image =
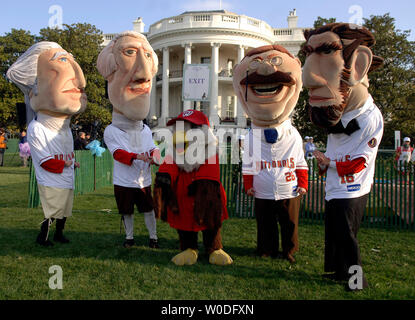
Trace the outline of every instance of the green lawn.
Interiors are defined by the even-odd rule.
[[[123,235],[120,231],[120,219],[117,213],[112,188],[101,189],[96,193],[75,197],[73,217],[67,223],[66,234],[72,243],[65,245],[57,244],[52,248],[42,248],[34,243],[43,216],[41,209],[27,209],[28,168],[2,167],[0,171],[0,299],[220,299],[252,299],[256,300],[297,299],[415,299],[415,232],[368,229],[363,228],[359,234],[364,269],[371,287],[366,291],[355,293],[345,292],[342,286],[322,278],[324,246],[324,226],[302,223],[299,230],[301,251],[296,254],[297,264],[291,266],[287,261],[256,257],[254,253],[256,242],[256,222],[251,219],[231,219],[224,222],[223,239],[225,250],[234,258],[234,264],[227,267],[211,266],[204,255],[200,256],[198,264],[179,268],[169,261],[178,251],[177,233],[165,223],[158,222],[158,228],[161,250],[152,250],[147,247],[148,238],[142,216],[136,215],[136,241],[141,245],[129,250],[122,248]],[[53,264],[63,268],[63,290],[50,290],[48,284],[50,275],[48,271]]]

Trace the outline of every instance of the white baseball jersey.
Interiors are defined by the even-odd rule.
[[[104,132],[104,140],[109,150],[113,155],[115,151],[121,149],[130,153],[143,154],[147,152],[149,153],[156,148],[152,138],[152,133],[149,127],[141,123],[141,127],[136,130],[122,130],[112,124],[107,127]],[[132,188],[144,188],[150,186],[152,182],[150,164],[140,160],[134,160],[131,166],[127,165],[115,160],[114,162],[113,183],[115,185]]]
[[[274,143],[267,143],[264,136],[264,129],[254,126],[245,137],[244,144],[243,164],[242,173],[249,175],[254,175],[253,182],[253,186],[256,198],[274,200],[279,200],[293,198],[299,196],[297,191],[298,185],[295,169],[308,170],[308,165],[304,158],[303,144],[301,136],[298,132],[291,124],[291,120],[287,120],[276,128],[278,133],[278,140]]]
[[[406,148],[406,150],[402,145],[400,148],[401,154],[400,152],[400,156],[398,160],[403,162],[407,162],[411,161],[411,153],[412,155],[411,147]]]
[[[327,146],[326,157],[338,162],[352,160],[359,158],[364,158],[366,168],[356,174],[340,177],[336,169],[332,165],[327,169],[326,192],[325,200],[361,197],[370,192],[374,177],[375,166],[375,162],[379,145],[383,135],[383,118],[381,113],[377,106],[373,103],[373,99],[370,95],[362,108],[351,111],[343,115],[341,120],[344,127],[353,119],[356,119],[360,128],[349,136],[343,133],[337,134],[329,134]]]
[[[74,189],[74,157],[75,159],[72,133],[69,127],[69,125],[59,131],[55,131],[45,127],[42,123],[36,120],[32,120],[28,126],[27,135],[27,139],[30,146],[31,154],[38,184],[49,187],[65,189]],[[42,168],[41,164],[51,159],[64,160],[64,161],[71,160],[73,163],[71,167],[64,167],[63,172],[59,174],[50,172]]]

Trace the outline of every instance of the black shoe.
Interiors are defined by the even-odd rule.
[[[36,238],[36,243],[37,243],[42,246],[46,247],[50,247],[54,245],[51,241],[47,239],[45,240],[42,239],[41,235],[38,235],[37,240]]]
[[[61,235],[55,234],[53,239],[54,241],[59,242],[65,244],[70,242],[65,236]]]
[[[159,249],[159,247],[158,240],[154,239],[150,239],[149,243],[149,247],[155,249]]]
[[[126,248],[130,248],[134,246],[135,246],[135,243],[134,239],[126,239],[123,244],[123,247]]]

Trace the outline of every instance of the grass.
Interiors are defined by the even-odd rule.
[[[225,300],[244,299],[257,300],[296,299],[415,299],[415,232],[361,228],[359,235],[364,269],[371,287],[363,292],[354,293],[346,292],[342,286],[331,281],[322,279],[324,251],[324,226],[299,223],[300,251],[296,254],[297,262],[294,266],[283,260],[256,257],[254,253],[256,244],[256,222],[252,219],[231,219],[224,222],[223,234],[224,249],[234,258],[234,265],[223,267],[210,265],[201,247],[199,262],[194,266],[178,267],[169,261],[178,252],[178,240],[176,232],[165,223],[158,222],[158,232],[162,249],[154,250],[147,248],[148,238],[142,215],[136,215],[135,236],[138,246],[129,250],[122,248],[123,235],[120,231],[120,218],[117,212],[112,188],[101,189],[95,193],[75,197],[73,216],[68,221],[65,233],[72,243],[65,245],[57,244],[52,248],[42,248],[34,243],[43,215],[41,209],[27,209],[28,169],[16,167],[0,167],[0,299],[174,299],[212,299]],[[63,290],[51,290],[48,286],[49,279],[52,275],[47,272],[52,265],[60,265],[63,270]]]

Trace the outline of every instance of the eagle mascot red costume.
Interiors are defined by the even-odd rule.
[[[196,264],[198,257],[198,231],[203,233],[203,243],[211,264],[222,265],[232,264],[233,260],[227,253],[222,250],[221,231],[222,221],[228,218],[225,191],[220,181],[220,173],[217,149],[217,141],[210,127],[208,119],[202,112],[195,110],[188,110],[166,123],[173,134],[173,151],[172,155],[167,155],[157,174],[155,183],[154,196],[156,215],[176,229],[179,236],[181,253],[177,254],[172,260],[175,264],[180,266]],[[193,156],[196,149],[198,150],[196,157]]]

